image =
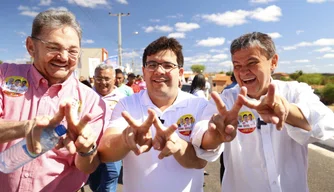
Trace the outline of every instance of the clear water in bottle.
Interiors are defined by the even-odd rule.
[[[0,153],[0,171],[4,173],[10,173],[21,167],[25,164],[31,161],[35,158],[41,155],[51,149],[55,147],[55,146],[58,142],[60,137],[65,134],[67,130],[66,129],[63,125],[59,125],[55,128],[48,128],[44,129],[42,133],[40,138],[40,142],[42,147],[42,151],[40,154],[36,154],[29,152],[27,147],[26,144],[26,139],[24,139],[6,150]]]

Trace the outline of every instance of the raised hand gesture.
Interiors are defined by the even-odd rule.
[[[181,145],[178,143],[180,138],[179,137],[175,131],[177,129],[177,125],[173,124],[167,128],[160,121],[155,113],[154,114],[154,121],[153,123],[156,129],[156,133],[153,141],[153,145],[154,149],[161,151],[159,155],[158,156],[159,159],[164,159],[162,158],[167,157],[177,152],[181,149]]]
[[[148,118],[142,123],[138,122],[132,118],[130,114],[126,111],[122,112],[122,115],[124,119],[128,122],[129,126],[123,131],[122,135],[125,142],[128,148],[133,151],[136,155],[140,155],[142,153],[149,151],[152,146],[152,134],[150,130],[150,128],[152,125],[155,119],[154,118],[154,112],[152,109],[148,109]]]
[[[225,104],[220,97],[217,92],[211,92],[211,96],[215,103],[217,108],[218,113],[212,116],[209,122],[208,129],[205,134],[202,143],[202,148],[207,149],[214,149],[218,147],[221,143],[226,142],[230,142],[235,138],[236,134],[236,128],[238,123],[237,121],[238,117],[238,113],[243,104],[240,95],[245,96],[246,94],[246,88],[241,88],[239,95],[233,106],[231,110],[228,111]]]
[[[249,100],[245,97],[241,97],[242,99],[243,104],[248,107],[256,110],[263,120],[267,123],[271,123],[276,124],[277,131],[282,129],[285,122],[289,113],[289,104],[287,100],[285,98],[278,95],[275,95],[275,88],[274,84],[270,84],[268,88],[268,91],[267,96],[266,94],[262,100],[253,101],[255,100]]]
[[[72,106],[71,103],[66,103],[65,108],[65,115],[67,122],[67,132],[66,137],[61,139],[59,144],[58,144],[57,148],[64,147],[66,147],[70,154],[74,154],[77,152],[87,153],[88,152],[92,149],[92,147],[96,145],[95,142],[97,136],[92,129],[88,124],[91,120],[92,118],[90,114],[85,115],[82,119],[76,119],[74,114],[74,110],[72,110]]]

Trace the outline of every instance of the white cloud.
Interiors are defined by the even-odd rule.
[[[323,38],[318,40],[317,40],[313,43],[314,45],[323,46],[329,46],[334,45],[334,39]]]
[[[276,32],[272,33],[267,33],[271,38],[276,39],[282,37],[282,35],[280,33]]]
[[[276,0],[250,0],[250,3],[262,4],[266,4],[270,2],[274,2]]]
[[[271,5],[263,9],[264,8],[257,8],[257,9],[253,11],[252,15],[250,17],[260,21],[267,22],[274,22],[279,21],[279,17],[282,16],[281,8],[275,5]]]
[[[177,39],[185,38],[185,33],[182,33],[178,32],[176,33],[171,33],[167,36],[170,38],[172,37],[175,38],[179,38]]]
[[[59,10],[65,11],[69,10],[65,7],[51,7],[48,9],[53,10]]]
[[[196,23],[189,23],[183,22],[179,22],[175,24],[175,27],[176,31],[183,32],[192,31],[192,30],[200,28],[200,26]]]
[[[166,17],[168,18],[172,18],[176,19],[184,17],[182,16],[184,15],[179,13],[175,15],[170,15]]]
[[[145,28],[144,27],[144,31],[147,33],[153,32],[154,31],[154,27],[150,26]]]
[[[39,12],[31,11],[23,11],[19,14],[32,17],[36,17],[37,16]]]
[[[39,5],[42,6],[47,6],[51,5],[52,1],[53,0],[40,0],[40,1]]]
[[[69,4],[75,4],[79,6],[91,8],[94,8],[99,5],[108,5],[108,4],[107,0],[93,0],[95,1],[89,0],[67,0]]]
[[[31,59],[30,55],[27,53],[26,53],[23,58],[19,58],[12,60],[5,60],[2,62],[6,63],[10,63],[23,64],[27,64],[25,63],[31,60]]]
[[[319,49],[313,50],[316,52],[333,52],[334,50],[330,47],[324,47]]]
[[[144,31],[147,33],[154,32],[154,31],[159,32],[169,32],[173,31],[173,28],[168,25],[162,25],[160,26],[158,25],[154,26],[154,27],[152,26],[144,27]]]
[[[153,22],[160,22],[160,19],[151,19],[148,21]]]
[[[88,39],[80,41],[84,44],[90,44],[94,43],[94,40]]]
[[[279,64],[290,64],[292,62],[288,61],[279,61]]]
[[[127,0],[116,0],[118,3],[123,4],[128,4]]]
[[[18,10],[22,11],[20,13],[20,15],[31,16],[29,17],[34,17],[40,12],[33,11],[33,9],[29,7],[20,5],[18,8]]]
[[[328,1],[326,0],[307,0],[308,3],[322,3]]]
[[[300,63],[309,63],[310,61],[311,60],[304,59],[302,60],[296,60],[293,62]]]
[[[233,65],[232,61],[228,60],[226,61],[224,61],[218,64],[221,66],[228,67],[232,67]]]
[[[220,25],[230,27],[241,25],[242,25],[248,22],[248,19],[254,19],[259,21],[268,22],[274,22],[279,21],[279,17],[282,16],[281,8],[275,5],[272,5],[265,8],[258,8],[252,11],[240,10],[241,9],[234,11],[228,11],[224,13],[207,14],[199,15],[195,17],[199,17],[209,22],[212,22],[218,25]]]
[[[328,53],[330,54],[326,54],[322,57],[325,58],[334,58],[334,54]]]
[[[29,35],[27,33],[21,31],[19,32],[15,32],[21,37],[27,37]]]
[[[223,60],[228,58],[228,55],[226,54],[220,54],[212,56],[213,59],[216,59]]]
[[[224,49],[210,49],[209,52],[214,53],[221,53],[227,51],[225,47]]]
[[[286,46],[282,48],[285,50],[292,50],[296,49],[300,47],[319,46],[334,46],[334,39],[322,38],[323,39],[319,39],[313,42],[301,42],[297,44],[290,46]]]
[[[225,42],[225,38],[217,38],[209,37],[208,39],[198,40],[197,43],[198,46],[211,47],[223,45]]]
[[[304,32],[304,30],[297,30],[296,33],[298,35]]]
[[[215,24],[224,26],[231,27],[244,24],[247,23],[246,17],[250,14],[249,12],[242,10],[238,10],[233,12],[229,11],[224,13],[220,13],[207,15],[208,14],[200,16],[207,21],[215,23]]]

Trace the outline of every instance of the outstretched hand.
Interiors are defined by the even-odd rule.
[[[122,112],[122,115],[129,125],[123,132],[122,135],[125,142],[128,148],[133,151],[136,155],[140,155],[142,153],[149,151],[152,146],[152,134],[150,130],[150,128],[152,125],[154,121],[154,112],[151,108],[148,111],[148,118],[142,123],[137,122],[136,120],[132,118],[130,114],[126,111]]]
[[[177,125],[173,124],[167,128],[162,124],[155,113],[154,114],[154,121],[153,123],[156,129],[156,133],[153,142],[153,146],[155,150],[157,150],[161,151],[159,155],[158,156],[159,159],[164,159],[162,158],[167,157],[177,152],[181,149],[181,145],[178,143],[180,138],[179,137],[175,131],[177,129]]]
[[[261,117],[266,123],[271,123],[276,125],[277,130],[281,130],[283,127],[287,117],[289,113],[289,104],[287,100],[285,98],[278,95],[275,95],[275,86],[274,84],[270,84],[268,88],[268,93],[264,97],[262,100],[248,100],[245,96],[241,97],[243,104],[248,107],[252,109],[255,109]]]

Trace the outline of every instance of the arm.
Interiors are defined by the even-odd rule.
[[[5,143],[16,139],[25,137],[29,131],[29,129],[31,126],[32,122],[31,120],[21,121],[14,121],[4,120],[0,120],[0,143]]]
[[[100,158],[102,162],[115,161],[121,160],[122,159],[130,152],[130,148],[127,145],[123,139],[122,132],[116,128],[108,128],[103,135],[100,144],[98,148]]]

